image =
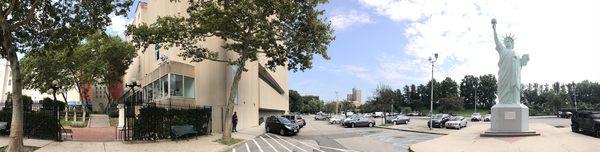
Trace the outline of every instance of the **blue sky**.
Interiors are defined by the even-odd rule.
[[[338,98],[343,99],[355,86],[363,91],[363,100],[368,99],[378,84],[386,84],[394,88],[400,88],[406,84],[423,83],[430,79],[431,66],[426,60],[434,53],[439,53],[440,57],[436,65],[434,77],[439,80],[449,76],[458,82],[467,74],[477,75],[494,74],[498,71],[497,64],[498,56],[494,49],[490,20],[495,17],[498,21],[497,29],[500,36],[509,33],[516,34],[515,49],[518,54],[530,54],[530,62],[522,71],[522,83],[536,82],[541,83],[581,81],[587,79],[600,82],[600,44],[600,14],[600,0],[533,0],[529,1],[509,0],[463,0],[459,1],[439,0],[329,0],[329,3],[319,7],[326,10],[327,21],[331,22],[335,30],[336,41],[332,42],[328,50],[331,60],[325,61],[317,56],[314,61],[313,68],[304,72],[289,73],[289,89],[297,90],[302,94],[318,95],[325,100],[334,100],[338,91]],[[122,35],[126,27],[131,21],[131,14],[129,18],[111,16],[113,24],[106,29],[109,34]]]

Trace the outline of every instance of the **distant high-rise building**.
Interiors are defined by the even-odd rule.
[[[362,99],[361,90],[356,88],[353,88],[351,94],[348,94],[347,96],[347,100],[351,102],[357,107],[361,105],[362,105]]]

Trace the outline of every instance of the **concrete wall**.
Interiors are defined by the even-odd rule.
[[[204,61],[199,63],[187,61],[177,55],[183,51],[175,47],[167,49],[160,48],[160,54],[168,57],[170,61],[167,65],[161,65],[161,60],[156,60],[155,53],[155,46],[149,46],[145,51],[138,49],[138,56],[130,66],[124,79],[125,83],[134,80],[140,80],[143,87],[167,73],[175,73],[195,78],[195,98],[191,101],[187,99],[182,99],[160,100],[161,105],[169,102],[172,104],[187,104],[191,103],[200,106],[212,106],[213,112],[213,132],[221,132],[223,121],[224,106],[228,98],[234,73],[231,66],[224,63],[209,61]],[[275,113],[283,113],[287,112],[289,106],[288,99],[288,72],[286,67],[278,67],[276,71],[270,71],[270,75],[274,78],[284,91],[281,95],[259,78],[259,63],[265,63],[264,58],[260,57],[259,62],[246,62],[246,68],[248,71],[243,72],[238,88],[239,99],[234,109],[238,115],[238,129],[242,129],[258,125],[259,113],[259,109],[269,109]],[[179,3],[174,3],[164,0],[148,0],[147,3],[142,3],[138,6],[133,24],[138,24],[142,23],[151,24],[160,16],[175,15],[186,15],[187,1],[183,1]],[[209,38],[205,41],[198,44],[214,51],[219,52],[219,59],[236,59],[238,55],[225,51],[220,47],[226,42],[218,38]]]

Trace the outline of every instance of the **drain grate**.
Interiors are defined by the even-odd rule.
[[[401,136],[394,136],[394,138],[398,139],[402,139],[407,137]]]
[[[565,126],[559,125],[553,127],[560,128],[565,128]]]

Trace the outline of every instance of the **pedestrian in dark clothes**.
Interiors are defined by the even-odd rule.
[[[238,121],[237,113],[235,111],[232,118],[232,125],[233,123],[232,128],[233,126],[232,131],[233,132],[237,132],[237,129],[236,129]]]

